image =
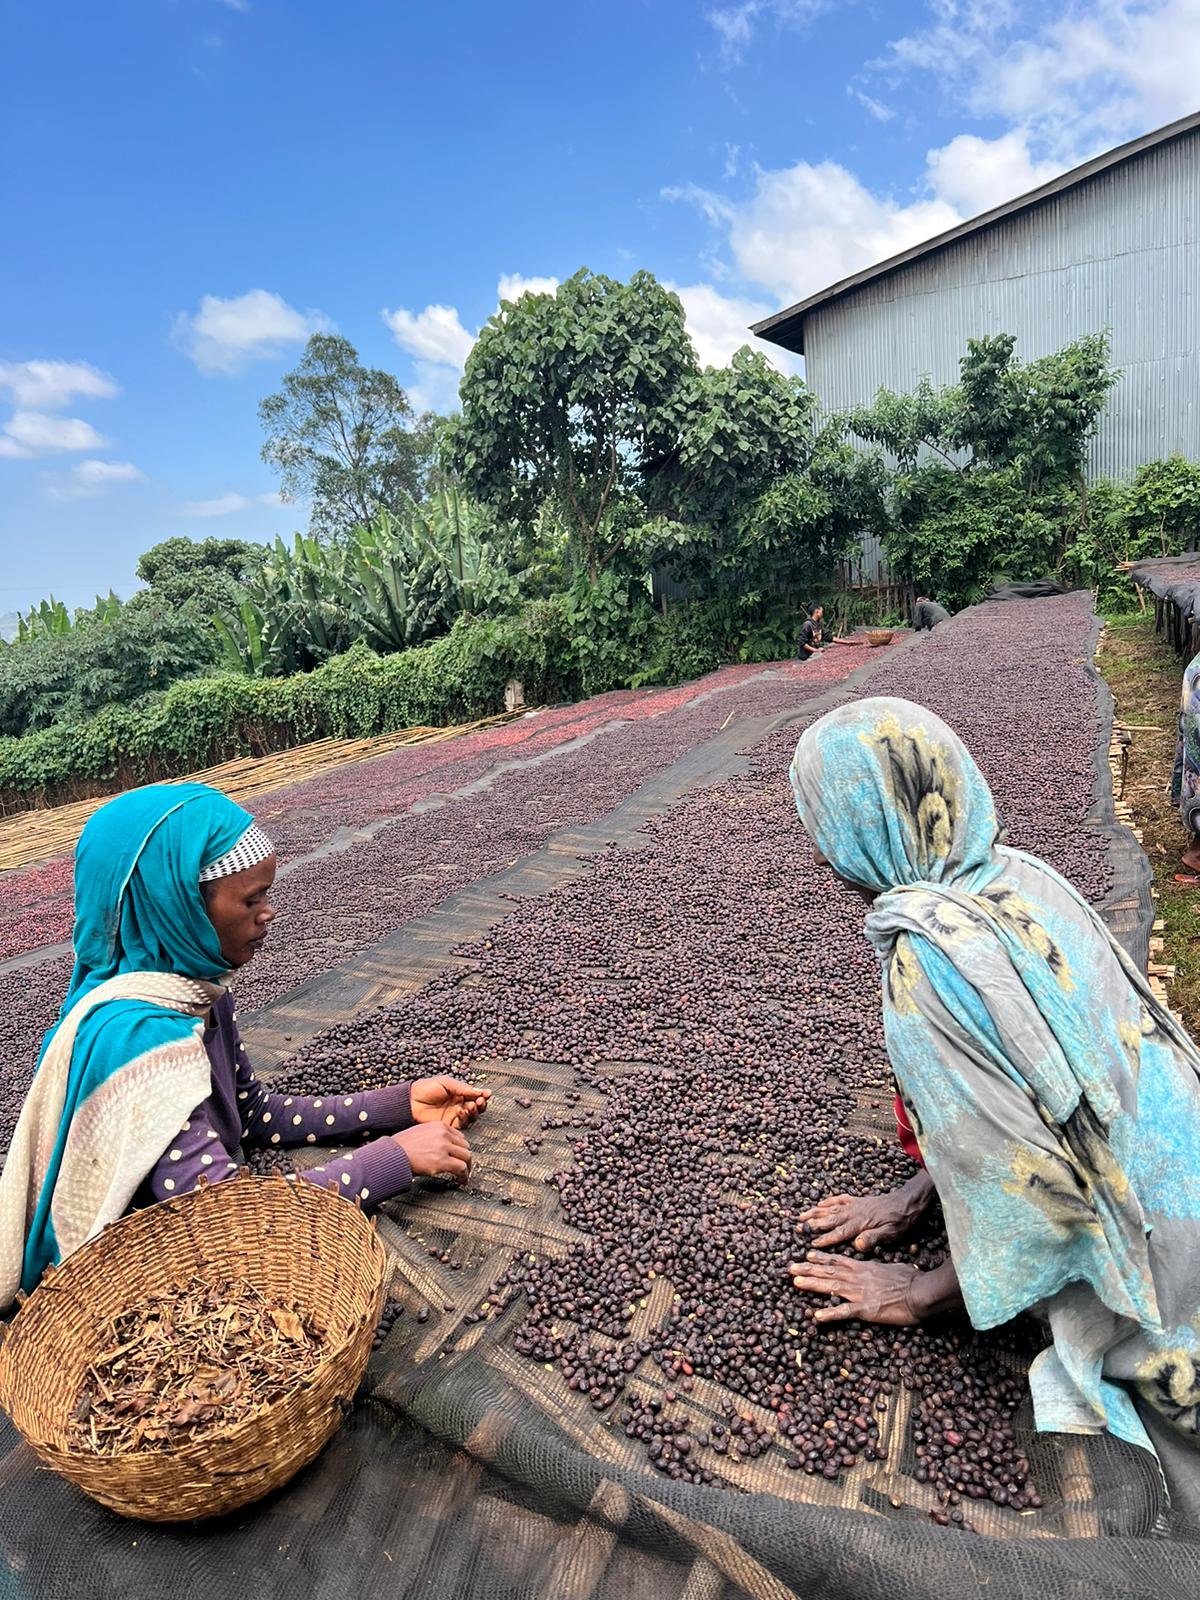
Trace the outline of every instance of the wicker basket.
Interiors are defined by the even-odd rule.
[[[382,1307],[385,1255],[373,1225],[348,1201],[310,1183],[243,1176],[209,1186],[122,1218],[50,1272],[15,1317],[0,1351],[0,1402],[41,1460],[100,1503],[124,1515],[158,1523],[206,1518],[235,1510],[281,1486],[316,1456],[337,1428],[362,1378]],[[109,1319],[135,1303],[187,1281],[195,1273],[210,1279],[242,1278],[270,1297],[317,1315],[329,1332],[327,1351],[315,1369],[287,1396],[228,1430],[173,1450],[100,1457],[67,1446],[66,1429]]]
[[[867,638],[870,648],[877,648],[888,645],[892,642],[894,635],[891,630],[875,629],[868,631]]]

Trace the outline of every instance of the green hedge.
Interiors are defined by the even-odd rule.
[[[184,774],[241,756],[260,756],[322,737],[365,737],[414,725],[447,725],[502,711],[507,681],[520,679],[529,705],[571,699],[579,692],[579,670],[562,604],[551,600],[532,604],[516,617],[456,622],[450,633],[430,645],[382,657],[360,644],[311,672],[280,679],[258,679],[230,674],[183,681],[133,707],[112,705],[83,721],[59,724],[23,737],[0,739],[0,809],[10,811],[95,795]]]

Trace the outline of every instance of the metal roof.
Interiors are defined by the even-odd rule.
[[[805,316],[815,309],[837,299],[867,283],[886,276],[918,260],[1001,221],[1032,208],[1140,154],[1200,129],[1200,110],[1113,149],[1065,173],[1043,185],[879,263],[848,276],[816,294],[751,326],[753,334],[800,354],[804,353],[803,330]]]

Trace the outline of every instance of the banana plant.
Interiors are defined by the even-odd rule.
[[[74,625],[73,619],[65,604],[51,595],[48,599],[43,599],[36,608],[31,608],[27,614],[19,615],[16,642],[25,643],[38,638],[63,636],[71,632]]]
[[[213,617],[213,625],[221,645],[225,664],[234,671],[257,677],[269,675],[268,653],[264,645],[262,614],[249,598],[243,598],[232,618],[219,614]]]
[[[520,588],[488,539],[492,527],[486,513],[455,488],[440,491],[424,506],[399,514],[384,510],[334,545],[298,533],[290,547],[278,538],[245,588],[238,608],[214,621],[227,663],[236,670],[258,676],[300,671],[344,650],[359,637],[381,654],[406,649],[446,633],[460,613],[476,614],[512,603]]]

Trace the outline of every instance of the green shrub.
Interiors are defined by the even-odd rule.
[[[708,602],[694,601],[676,605],[663,617],[656,618],[649,629],[644,665],[630,678],[631,687],[639,687],[649,684],[675,684],[695,679],[715,670],[731,658],[722,609]]]
[[[427,646],[387,656],[376,655],[361,643],[311,672],[273,680],[230,673],[182,681],[134,706],[111,705],[83,721],[58,724],[22,737],[0,738],[0,805],[7,809],[69,799],[177,776],[241,756],[263,755],[320,737],[364,737],[413,725],[445,725],[502,711],[507,682],[519,679],[528,704],[557,702],[577,695],[581,678],[562,601],[532,603],[516,616],[472,621],[460,617],[447,635]]]
[[[592,585],[585,579],[578,580],[566,597],[566,612],[574,653],[579,663],[581,689],[588,696],[627,686],[640,671],[646,652],[645,647],[656,620],[645,588],[625,574],[607,568]]]
[[[91,611],[79,610],[74,621],[54,631],[42,625],[30,636],[0,648],[0,735],[18,736],[64,721],[78,721],[113,703],[132,704],[181,680],[215,669],[218,642],[206,621],[187,609],[176,609],[142,593],[129,602],[105,601]]]
[[[1127,575],[1116,570],[1124,562],[1177,554],[1200,543],[1200,465],[1176,455],[1141,465],[1129,484],[1106,480],[1094,486],[1088,498],[1087,513],[1066,556],[1066,567],[1074,582],[1096,589],[1098,609],[1109,616],[1132,610],[1137,606],[1133,585]]]

